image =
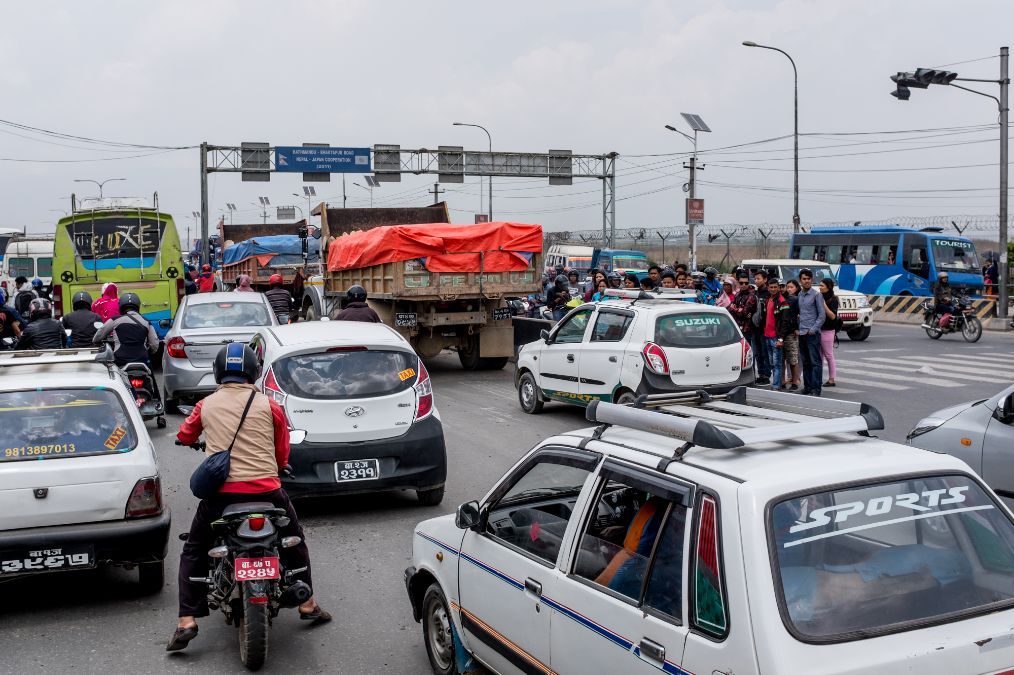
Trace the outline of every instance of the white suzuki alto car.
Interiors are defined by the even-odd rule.
[[[1014,668],[1014,518],[985,484],[961,460],[868,437],[884,425],[879,413],[868,405],[739,387],[726,395],[688,394],[650,397],[643,408],[593,401],[586,416],[601,426],[551,437],[526,454],[482,500],[461,505],[456,514],[424,521],[415,527],[412,564],[406,571],[407,591],[435,674],[464,673],[477,661],[498,673],[701,673],[748,674],[1000,673]]]
[[[170,519],[169,507],[164,506],[155,451],[123,373],[113,365],[111,350],[49,350],[0,353],[0,574],[0,583],[10,577],[57,571],[93,568],[102,563],[138,569],[140,585],[149,593],[162,589]]]
[[[753,384],[755,380],[754,359],[751,348],[725,308],[695,303],[696,294],[674,289],[656,293],[618,290],[608,291],[608,300],[583,305],[570,312],[539,340],[522,346],[518,354],[515,381],[522,410],[530,414],[539,413],[547,399],[582,405],[595,400],[622,403],[633,402],[638,395],[703,390],[725,393],[734,387]]]

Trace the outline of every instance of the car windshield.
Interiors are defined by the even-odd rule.
[[[272,368],[278,385],[286,392],[300,398],[315,399],[343,399],[376,397],[389,395],[405,391],[417,382],[418,359],[415,355],[401,351],[367,350],[341,350],[300,354],[283,358],[273,364]]]
[[[780,281],[783,283],[791,279],[798,280],[801,269],[809,269],[813,274],[813,284],[816,288],[824,278],[831,278],[837,285],[837,281],[833,272],[830,267],[826,266],[816,265],[809,266],[805,265],[784,265],[779,268]]]
[[[770,512],[769,533],[777,567],[776,576],[784,619],[802,639],[845,641],[976,611],[995,611],[998,606],[1014,602],[1014,525],[1007,514],[967,475],[921,477],[843,488],[791,498],[776,504]]]
[[[100,388],[88,389],[64,389],[60,388],[0,392],[0,462],[47,459],[131,451],[136,445],[138,439],[120,398],[114,391]]]
[[[655,342],[662,347],[697,348],[712,348],[737,343],[740,338],[740,334],[734,322],[728,314],[723,312],[688,312],[661,316],[656,319],[655,330]]]
[[[934,239],[932,245],[935,264],[938,269],[981,273],[980,266],[974,244],[970,241],[966,241],[954,239]]]
[[[267,308],[262,302],[214,302],[188,304],[184,311],[182,319],[182,328],[187,329],[241,327],[254,327],[271,325],[271,319]]]
[[[647,271],[649,266],[646,258],[638,256],[613,256],[613,268],[628,270]]]

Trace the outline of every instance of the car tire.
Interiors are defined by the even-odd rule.
[[[433,672],[439,675],[459,675],[455,651],[454,628],[448,603],[438,583],[432,583],[425,592],[422,603],[422,624],[426,649]]]
[[[525,371],[520,378],[518,389],[519,403],[524,413],[531,414],[537,414],[542,411],[544,403],[539,394],[539,389],[531,372]]]
[[[622,405],[627,405],[632,404],[637,400],[637,395],[633,392],[629,390],[622,390],[617,396],[615,400],[617,404]]]
[[[867,339],[871,333],[871,326],[864,326],[852,329],[846,333],[851,341],[863,341]]]
[[[418,501],[422,506],[437,506],[442,502],[445,491],[445,487],[440,487],[426,490],[417,490],[416,493]]]
[[[138,574],[138,581],[140,589],[144,594],[154,594],[162,591],[165,581],[165,570],[164,561],[159,561],[148,563],[142,563],[137,566]]]

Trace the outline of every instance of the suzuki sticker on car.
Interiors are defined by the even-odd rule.
[[[702,317],[696,317],[676,318],[672,319],[672,324],[675,326],[685,327],[696,326],[702,326],[721,325],[721,318],[718,316],[704,316]]]

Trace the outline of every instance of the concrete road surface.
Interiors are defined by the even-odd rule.
[[[453,355],[444,355],[428,363],[445,429],[449,459],[447,493],[442,506],[418,507],[412,494],[393,494],[296,503],[309,539],[317,598],[336,618],[330,625],[311,628],[298,621],[294,609],[283,612],[272,628],[266,672],[309,673],[429,673],[420,625],[413,621],[403,585],[403,571],[409,560],[413,527],[419,520],[452,511],[460,502],[479,497],[529,448],[550,434],[586,425],[582,409],[549,403],[541,416],[526,416],[520,411],[512,383],[512,366],[501,372],[464,373]],[[201,456],[171,443],[180,418],[170,417],[170,429],[159,431],[149,425],[159,453],[165,496],[174,514],[166,586],[160,594],[144,597],[135,592],[134,574],[122,570],[70,573],[0,583],[0,644],[4,645],[1,672],[156,673],[245,672],[238,660],[236,628],[226,626],[218,612],[200,621],[200,635],[186,651],[170,656],[163,650],[176,620],[177,533],[187,530],[195,505],[186,482]],[[989,397],[1014,381],[1014,334],[988,333],[974,346],[952,335],[933,342],[919,328],[878,323],[868,341],[856,344],[844,337],[836,353],[840,364],[839,387],[825,390],[825,395],[865,401],[879,408],[888,421],[883,437],[901,442],[921,415],[954,402]]]

